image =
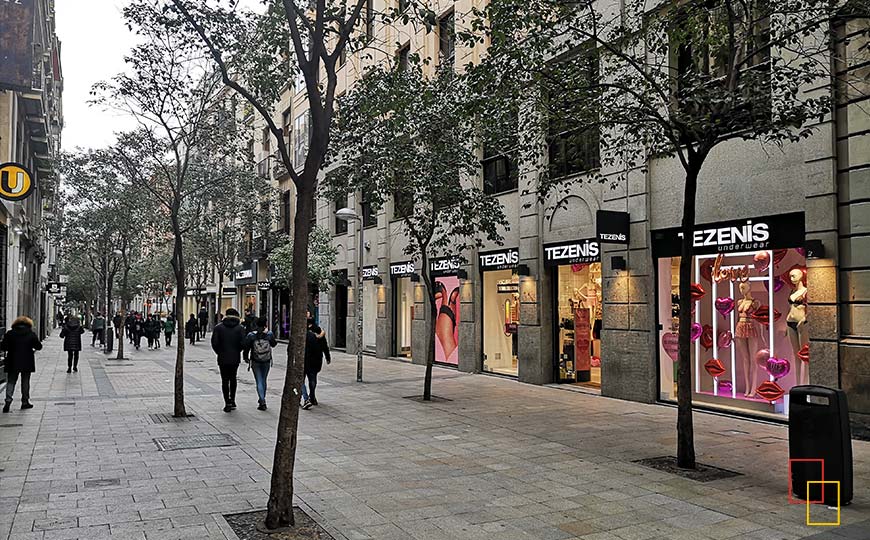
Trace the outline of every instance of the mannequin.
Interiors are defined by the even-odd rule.
[[[807,292],[805,272],[801,267],[794,267],[787,273],[794,291],[789,296],[790,309],[786,321],[787,327],[786,332],[793,350],[793,364],[795,368],[796,384],[805,385],[809,383],[809,376],[808,363],[800,359],[797,354],[803,346],[808,344],[807,313]]]
[[[756,350],[756,342],[759,335],[756,324],[752,318],[752,314],[759,308],[759,302],[752,295],[749,281],[739,282],[739,290],[743,297],[736,302],[736,308],[738,316],[738,321],[735,328],[734,341],[736,345],[736,350],[741,359],[743,369],[744,391],[743,397],[756,397],[758,371],[755,365],[752,351]]]

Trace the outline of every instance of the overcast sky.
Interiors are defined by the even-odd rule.
[[[62,135],[63,149],[70,150],[76,147],[97,148],[115,142],[114,133],[134,127],[131,120],[88,104],[90,89],[94,83],[110,78],[125,69],[123,58],[135,43],[135,37],[124,24],[120,9],[128,2],[124,0],[56,0],[56,15],[57,33],[62,43],[62,68],[64,79],[63,103],[65,126]],[[252,7],[259,6],[258,0],[247,0],[242,3]]]

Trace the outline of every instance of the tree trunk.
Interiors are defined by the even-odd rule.
[[[426,368],[424,380],[424,384],[423,401],[431,401],[431,391],[433,370],[435,359],[435,331],[437,314],[434,290],[435,292],[434,283],[430,273],[429,258],[424,247],[422,255],[422,261],[423,267],[421,272],[427,291],[429,317],[427,323],[428,331],[427,338],[426,361]]]
[[[175,234],[173,260],[173,265],[176,281],[176,290],[175,307],[179,330],[179,336],[183,336],[184,319],[182,315],[183,311],[183,300],[185,296],[185,280],[183,246],[182,237],[175,222],[174,224]],[[177,340],[174,385],[174,417],[187,417],[184,400],[184,360],[185,340],[181,338]]]
[[[695,203],[700,165],[695,163],[690,159],[686,174],[684,193],[681,250],[681,256],[679,270],[679,312],[677,390],[678,402],[677,437],[677,465],[682,468],[691,469],[696,468],[693,429],[691,356],[690,352],[692,319],[691,276],[693,257],[693,236],[695,217]]]
[[[294,231],[293,259],[292,268],[293,281],[291,293],[291,330],[288,348],[288,359],[279,418],[271,481],[271,487],[265,523],[266,528],[271,529],[295,525],[293,510],[293,476],[294,472],[301,384],[303,380],[305,347],[307,328],[306,301],[308,286],[308,253],[311,213],[314,191],[315,172],[302,175],[299,184]]]

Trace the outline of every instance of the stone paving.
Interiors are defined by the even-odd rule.
[[[698,461],[743,473],[733,478],[703,484],[643,467],[632,461],[674,453],[675,408],[638,404],[551,388],[530,386],[502,378],[435,369],[434,392],[450,401],[424,404],[406,398],[421,393],[423,368],[404,363],[366,358],[365,384],[355,383],[355,358],[337,352],[321,376],[318,407],[302,412],[296,477],[297,501],[337,539],[422,540],[568,540],[667,540],[843,538],[870,539],[870,443],[854,441],[855,495],[853,504],[842,509],[842,527],[807,527],[805,506],[786,504],[787,429],[783,426],[700,413],[695,416]],[[193,421],[164,423],[152,415],[171,412],[174,349],[130,351],[131,360],[113,361],[86,345],[78,373],[68,374],[58,338],[49,337],[31,386],[36,408],[0,416],[0,537],[13,540],[118,539],[236,539],[221,515],[265,507],[285,355],[280,351],[270,377],[270,410],[257,412],[252,374],[241,370],[237,412],[223,414],[218,371],[206,342],[189,349],[185,394]],[[154,438],[227,434],[240,445],[160,452]],[[814,505],[813,520],[826,521],[836,516],[832,510]]]

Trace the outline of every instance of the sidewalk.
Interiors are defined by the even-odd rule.
[[[298,502],[337,539],[420,540],[510,540],[514,539],[667,540],[843,538],[870,539],[870,443],[854,441],[855,493],[853,505],[843,508],[841,528],[806,527],[806,507],[786,504],[787,428],[708,414],[695,415],[697,461],[739,472],[742,476],[702,484],[636,465],[633,460],[674,454],[674,408],[639,404],[436,368],[433,393],[450,401],[424,404],[402,398],[422,393],[423,367],[365,357],[365,384],[355,383],[355,358],[337,352],[318,384],[319,406],[301,413],[296,485]],[[50,336],[38,358],[32,386],[34,409],[20,412],[17,399],[11,412],[0,417],[0,539],[236,539],[220,515],[265,507],[286,353],[279,350],[270,376],[269,411],[257,411],[252,374],[241,369],[237,412],[223,414],[219,374],[206,341],[189,348],[185,390],[188,410],[197,416],[192,422],[162,422],[172,410],[172,373],[175,349],[129,351],[130,361],[109,360],[86,344],[77,374],[68,374],[59,339]],[[160,451],[155,437],[230,435],[239,446]],[[828,520],[835,513],[814,505],[813,520]]]

